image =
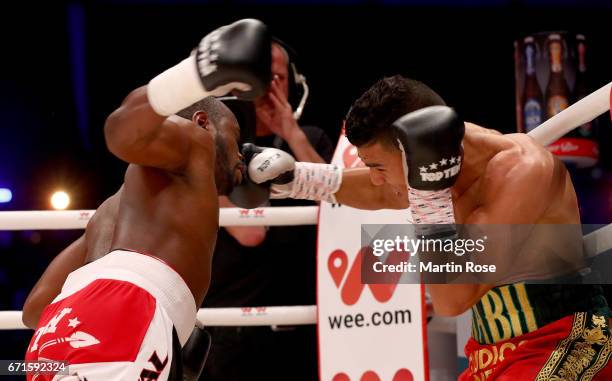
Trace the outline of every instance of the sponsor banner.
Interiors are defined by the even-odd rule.
[[[590,80],[590,42],[584,34],[576,34],[565,31],[535,33],[515,41],[515,91],[517,126],[518,131],[528,133],[547,120],[596,90]],[[563,161],[579,168],[591,167],[597,164],[599,156],[598,144],[595,134],[597,124],[603,120],[599,118],[585,123],[571,130],[560,140],[548,146],[549,150]]]
[[[401,284],[399,277],[389,284],[365,284],[361,278],[361,267],[368,249],[362,247],[360,235],[361,225],[366,223],[387,224],[411,223],[410,210],[361,211],[341,205],[322,202],[320,208],[319,223],[317,273],[320,379],[327,381],[355,381],[364,380],[397,381],[428,380],[426,367],[427,357],[426,350],[424,294],[422,284]],[[363,166],[357,155],[357,150],[341,135],[332,163],[348,168],[357,168]]]
[[[550,152],[562,158],[572,158],[572,161],[576,163],[579,167],[589,167],[596,164],[599,156],[599,150],[597,142],[588,139],[580,138],[571,138],[565,137],[558,140],[547,147]]]

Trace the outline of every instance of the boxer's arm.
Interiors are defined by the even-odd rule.
[[[248,178],[256,184],[270,183],[271,197],[277,199],[286,198],[305,199],[317,201],[322,200],[344,204],[355,208],[372,210],[381,209],[403,209],[408,207],[408,201],[405,186],[401,190],[387,186],[377,186],[372,183],[369,168],[343,169],[333,164],[298,162],[289,154],[281,150],[273,148],[259,147],[246,143],[241,150],[248,167]]]
[[[488,164],[481,188],[483,192],[483,204],[466,219],[465,224],[481,225],[494,224],[531,224],[536,223],[549,204],[542,201],[550,198],[550,185],[552,181],[551,159],[545,155],[526,155],[517,150],[513,149],[499,153]],[[438,284],[429,286],[435,313],[446,316],[456,316],[466,311],[479,301],[495,285],[485,284]],[[504,255],[504,252],[490,252],[494,247],[488,250],[488,255]]]
[[[83,265],[86,257],[86,249],[85,234],[78,239],[56,256],[46,269],[28,296],[24,304],[22,319],[23,323],[30,328],[34,329],[38,324],[42,311],[61,291],[61,289],[67,277],[70,273]]]
[[[126,97],[121,106],[108,117],[104,129],[106,142],[110,151],[119,158],[129,163],[165,169],[171,171],[178,171],[185,167],[188,161],[192,138],[195,129],[188,126],[191,122],[176,116],[167,117],[158,115],[153,109],[148,99],[146,85],[135,90]]]
[[[130,163],[159,168],[174,172],[182,172],[188,163],[191,144],[195,136],[203,136],[202,129],[194,128],[194,123],[173,115],[209,96],[221,96],[233,91],[237,92],[239,97],[251,100],[264,93],[271,77],[271,49],[270,36],[265,25],[258,20],[246,19],[219,28],[208,34],[189,57],[153,78],[148,85],[136,89],[124,100],[122,105],[107,118],[105,126],[105,137],[109,150],[121,159]],[[212,137],[206,144],[212,144]]]
[[[370,168],[356,168],[352,169],[344,169],[342,176],[342,183],[339,189],[334,195],[338,203],[359,209],[369,210],[390,209],[404,209],[408,207],[408,199],[405,192],[399,193],[387,185],[375,186],[370,179]]]

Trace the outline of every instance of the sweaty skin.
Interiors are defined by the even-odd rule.
[[[107,254],[110,250],[121,193],[121,188],[117,193],[110,197],[102,203],[88,223],[84,234],[54,258],[30,292],[24,304],[22,318],[25,325],[33,329],[37,327],[43,308],[51,303],[56,296],[60,294],[62,286],[70,273],[78,268]]]
[[[237,145],[239,134],[238,125],[230,111],[218,126],[213,125],[204,112],[196,112],[192,121],[175,116],[166,119],[154,113],[148,104],[145,87],[134,91],[108,119],[105,132],[109,148],[121,158],[132,163],[126,172],[124,185],[117,193],[102,203],[88,224],[83,235],[59,254],[49,265],[30,293],[23,307],[23,323],[30,328],[36,328],[43,309],[59,294],[68,274],[82,266],[98,259],[117,248],[130,249],[162,259],[179,272],[192,292],[197,303],[200,304],[207,290],[210,274],[210,261],[218,227],[218,214],[217,193],[227,194],[242,177],[242,164]],[[216,156],[216,147],[222,147],[224,151]]]
[[[191,121],[174,115],[166,118],[155,113],[148,102],[145,87],[141,87],[130,94],[119,108],[109,116],[104,130],[108,147],[116,156],[130,164],[127,169],[111,249],[125,249],[152,255],[166,262],[180,274],[193,294],[197,305],[201,304],[207,291],[210,279],[211,263],[218,227],[219,213],[218,194],[226,194],[241,177],[241,159],[238,149],[239,129],[235,118],[225,117],[220,126],[215,126],[204,112],[195,113]],[[216,155],[225,155],[225,173],[221,173],[215,165]],[[216,152],[215,139],[223,139],[226,152]]]
[[[527,135],[521,134],[501,134],[466,122],[466,132],[463,140],[464,152],[463,166],[456,182],[452,189],[455,219],[458,224],[579,224],[580,220],[576,194],[568,172],[561,161]],[[379,142],[358,147],[359,156],[368,168],[345,170],[341,187],[335,195],[339,203],[362,209],[403,209],[409,206],[399,149],[383,146]],[[443,315],[458,315],[473,306],[493,285],[472,284],[450,285],[428,285],[436,313]]]

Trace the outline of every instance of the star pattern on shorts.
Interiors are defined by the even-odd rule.
[[[456,160],[456,159],[455,157],[451,157],[450,160],[450,164],[455,164]]]
[[[81,323],[76,316],[74,319],[69,319],[68,327],[72,327],[75,328]]]
[[[423,166],[422,166],[418,169],[420,169],[420,172],[425,172],[427,171],[427,167]]]
[[[448,161],[446,158],[444,158],[440,160],[439,164],[442,166],[443,166],[447,165]]]
[[[436,170],[438,167],[439,166],[435,163],[432,164],[428,167],[432,170]]]

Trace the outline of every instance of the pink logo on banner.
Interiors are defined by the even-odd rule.
[[[374,256],[370,247],[364,247],[358,252],[346,278],[344,276],[347,271],[348,265],[348,256],[343,250],[339,249],[332,252],[328,258],[328,269],[333,280],[337,287],[341,289],[341,298],[344,304],[351,306],[358,302],[365,286],[362,282],[362,266],[367,266],[366,273],[372,282],[368,285],[375,299],[380,303],[384,303],[390,300],[394,293],[398,283],[402,275],[400,272],[392,273],[385,273],[380,275],[368,270],[372,268],[372,264],[380,260]],[[403,253],[391,252],[385,261],[385,264],[393,265],[407,260],[409,254]],[[344,277],[344,285],[340,284]]]
[[[252,216],[257,218],[258,217],[264,217],[264,214],[265,210],[263,209],[240,209],[239,212],[239,216],[242,217],[250,217]]]
[[[79,212],[79,219],[82,220],[89,220],[90,218],[91,213],[88,211],[83,211]]]
[[[348,266],[348,258],[346,253],[342,250],[336,250],[332,252],[328,258],[328,268],[336,286],[339,288],[345,273]]]
[[[392,381],[415,381],[412,374],[407,368],[402,368],[397,371],[393,377]],[[373,371],[367,371],[360,377],[359,381],[382,381],[378,374]],[[344,373],[337,373],[332,379],[332,381],[351,381],[350,377]]]
[[[241,307],[242,314],[243,316],[256,314],[257,315],[262,315],[267,313],[266,307]]]
[[[349,376],[344,373],[337,373],[332,379],[332,381],[350,381],[350,380]]]

